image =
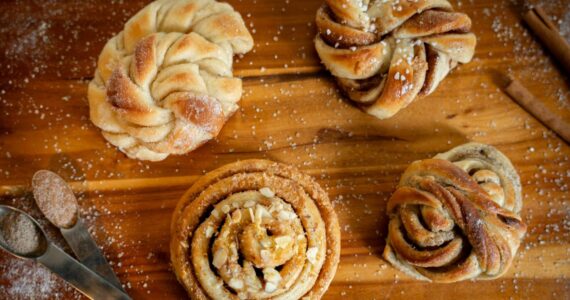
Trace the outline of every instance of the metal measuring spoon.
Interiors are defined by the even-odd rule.
[[[81,263],[102,276],[118,288],[124,291],[120,282],[88,231],[81,218],[79,218],[79,207],[74,194],[70,187],[63,179],[53,172],[45,170],[40,170],[34,174],[32,181],[33,192],[36,203],[46,218],[55,226],[59,228],[64,238]]]
[[[0,205],[0,247],[15,256],[21,258],[34,260],[45,266],[60,277],[64,279],[78,290],[91,299],[130,299],[127,294],[87,267],[83,265],[70,256],[47,239],[46,235],[36,220],[21,210],[8,206]],[[33,241],[18,241],[16,236],[12,234],[19,231],[27,237],[33,237]],[[21,226],[24,228],[10,228],[10,226]],[[35,246],[32,248],[28,246]]]

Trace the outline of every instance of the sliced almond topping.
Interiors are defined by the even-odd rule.
[[[241,219],[242,215],[241,210],[237,210],[232,213],[232,221],[235,223],[237,223],[241,221]]]
[[[262,239],[260,243],[263,248],[270,248],[272,243],[270,239]]]
[[[244,285],[243,280],[235,278],[232,278],[228,283],[228,285],[232,288],[236,290],[240,290],[243,289]]]
[[[254,206],[255,206],[256,202],[251,200],[250,200],[246,202],[245,201],[244,207],[246,208],[250,208]]]
[[[279,211],[278,218],[283,221],[287,221],[292,220],[295,216],[296,215],[292,212],[281,210],[283,211]]]
[[[282,279],[282,278],[279,272],[273,268],[264,268],[262,271],[264,275],[264,280],[267,282],[271,282],[277,284],[279,284]]]
[[[221,209],[224,214],[230,213],[229,212],[230,210],[230,206],[228,205],[223,205]]]
[[[273,202],[269,208],[269,210],[271,213],[275,212],[279,212],[283,210],[284,209],[282,203],[278,202]]]
[[[263,218],[265,217],[269,217],[271,216],[265,207],[260,205],[257,205],[255,209],[255,223],[260,224]]]
[[[307,250],[306,254],[307,258],[312,265],[316,264],[317,260],[317,256],[318,248],[316,247],[311,247]]]
[[[224,248],[220,248],[214,253],[212,263],[217,269],[219,269],[226,263],[228,255],[227,251]]]
[[[261,258],[263,262],[267,262],[271,259],[271,255],[270,251],[266,250],[261,250],[260,253]]]
[[[275,238],[275,242],[277,247],[280,248],[284,248],[289,244],[291,243],[292,239],[290,236],[279,236]]]
[[[264,187],[259,190],[259,191],[264,197],[271,198],[275,196],[275,194],[271,189],[267,187]]]
[[[205,234],[207,238],[211,238],[213,236],[214,232],[214,228],[210,226],[208,226],[205,231]]]
[[[264,289],[266,293],[271,293],[277,290],[277,284],[271,282],[267,282],[265,283],[265,287]]]
[[[266,207],[261,205],[257,205],[256,207],[256,211],[259,211],[259,214],[263,217],[270,217],[270,215]]]

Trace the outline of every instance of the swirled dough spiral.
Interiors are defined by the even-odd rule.
[[[146,6],[128,21],[121,32],[107,42],[99,58],[95,76],[89,85],[88,94],[91,121],[103,131],[104,138],[132,158],[144,160],[162,160],[170,154],[183,154],[193,150],[217,135],[225,122],[237,110],[242,91],[241,79],[232,76],[232,62],[234,54],[244,54],[253,47],[253,41],[241,17],[230,5],[212,0],[158,0]]]
[[[247,160],[226,165],[203,176],[187,191],[178,204],[172,220],[171,258],[177,278],[193,299],[318,299],[324,294],[336,271],[340,253],[340,232],[337,218],[327,195],[313,179],[289,166],[264,160]]]
[[[450,2],[443,0],[326,0],[324,5],[318,10],[316,17],[318,33],[315,39],[315,47],[322,62],[337,80],[340,87],[346,95],[368,113],[378,118],[383,119],[391,117],[410,103],[418,96],[431,94],[445,76],[459,63],[467,63],[473,58],[476,41],[475,35],[469,32],[471,27],[471,20],[466,14],[454,12]]]
[[[387,210],[390,216],[389,228],[384,257],[396,267],[419,279],[440,282],[452,282],[474,278],[481,279],[492,279],[500,276],[508,270],[526,231],[526,226],[519,215],[522,205],[520,179],[510,161],[500,152],[491,146],[473,143],[469,143],[455,148],[434,158],[414,162],[407,169],[403,175],[397,189],[388,202]]]

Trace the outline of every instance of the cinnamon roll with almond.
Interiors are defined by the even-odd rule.
[[[500,276],[507,271],[519,247],[527,226],[522,222],[520,214],[522,203],[520,179],[510,161],[494,147],[470,142],[429,159],[413,162],[403,174],[397,189],[388,202],[387,210],[390,217],[387,241],[383,256],[397,268],[418,279],[439,282],[452,282],[470,279],[492,279]]]
[[[171,258],[177,278],[193,299],[319,299],[327,289],[336,271],[340,253],[340,234],[338,220],[326,193],[313,179],[290,166],[264,160],[247,160],[226,165],[203,176],[187,191],[178,204],[174,214],[172,223]]]

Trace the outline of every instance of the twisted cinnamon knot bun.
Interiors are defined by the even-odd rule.
[[[418,96],[428,95],[433,92],[442,79],[459,63],[467,63],[473,58],[476,41],[475,35],[469,32],[471,27],[471,20],[466,14],[454,12],[450,2],[443,0],[326,0],[324,5],[318,10],[316,17],[318,33],[315,39],[316,50],[326,68],[335,76],[340,87],[349,98],[358,103],[363,110],[380,119],[389,118],[408,105]]]
[[[292,167],[264,160],[247,160],[230,164],[204,175],[187,191],[178,204],[172,220],[171,258],[177,278],[193,299],[307,299],[318,299],[324,294],[336,271],[340,253],[340,234],[338,221],[327,195],[313,179]]]
[[[183,154],[193,150],[217,135],[226,120],[237,110],[242,91],[241,80],[232,76],[232,55],[249,52],[253,45],[253,41],[241,17],[230,5],[212,0],[159,0],[151,3],[140,11],[126,23],[124,30],[107,42],[100,56],[94,78],[89,85],[88,94],[90,109],[90,117],[93,123],[102,130],[104,138],[132,158],[144,160],[162,160],[170,154]]]
[[[419,279],[440,282],[453,282],[472,278],[489,279],[499,277],[507,271],[526,231],[526,226],[519,215],[522,204],[520,180],[510,161],[500,152],[491,146],[473,143],[469,143],[455,148],[434,158],[414,162],[407,169],[403,175],[397,189],[388,202],[387,210],[390,216],[388,236],[383,256],[397,268]]]

